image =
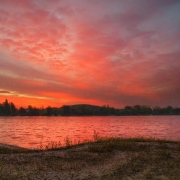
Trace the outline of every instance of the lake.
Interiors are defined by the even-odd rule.
[[[94,131],[98,132],[100,136],[106,136],[110,137],[114,136],[119,137],[150,137],[161,138],[171,140],[180,140],[180,116],[99,116],[77,117],[64,117],[60,116],[56,117],[48,117],[44,116],[36,117],[22,117],[17,116],[13,117],[0,117],[0,143],[3,143],[28,148],[39,148],[40,145],[46,145],[51,142],[56,142],[60,141],[63,145],[66,138],[70,138],[73,142],[82,141],[86,139],[93,140]]]

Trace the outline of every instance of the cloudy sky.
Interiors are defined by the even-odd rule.
[[[109,105],[119,108],[129,105],[148,105],[152,107],[157,105],[163,107],[169,105],[180,108],[180,0],[0,0],[0,102],[3,102],[6,98],[17,105],[26,107],[30,104],[38,107],[50,105],[51,106],[58,106],[85,103],[97,105]]]

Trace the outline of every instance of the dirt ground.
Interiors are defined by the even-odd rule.
[[[134,179],[143,180],[169,180],[180,180],[180,143],[160,142],[131,142],[127,141],[119,142],[115,142],[111,141],[91,143],[53,150],[41,151],[31,151],[11,146],[1,144],[0,148],[5,148],[0,154],[0,180],[33,180],[37,179],[50,180],[99,180],[136,180]],[[13,149],[14,151],[9,151],[6,149]]]

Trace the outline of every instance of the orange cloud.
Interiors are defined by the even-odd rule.
[[[0,93],[1,100],[3,100],[6,96],[24,104],[31,103],[35,105],[45,104],[54,105],[66,103],[70,104],[83,103],[90,103],[100,105],[107,104],[118,107],[119,106],[136,104],[159,105],[169,105],[180,106],[178,98],[180,98],[179,73],[180,64],[179,43],[178,39],[180,26],[179,23],[180,19],[178,8],[180,5],[178,1],[164,1],[158,2],[154,0],[141,2],[138,0],[130,4],[124,1],[93,1],[62,1],[54,0],[50,1],[20,0],[10,0],[8,1],[0,1],[0,84],[1,92],[10,92],[10,94]]]

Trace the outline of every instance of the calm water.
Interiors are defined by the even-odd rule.
[[[124,116],[120,117],[112,116],[107,117],[0,117],[0,143],[4,143],[29,148],[38,148],[41,144],[46,145],[52,141],[60,141],[63,145],[65,137],[68,137],[74,141],[88,139],[92,139],[93,137],[94,131],[98,132],[102,136],[132,137],[136,137],[140,136],[147,137],[164,138],[172,140],[180,140],[180,116]]]

